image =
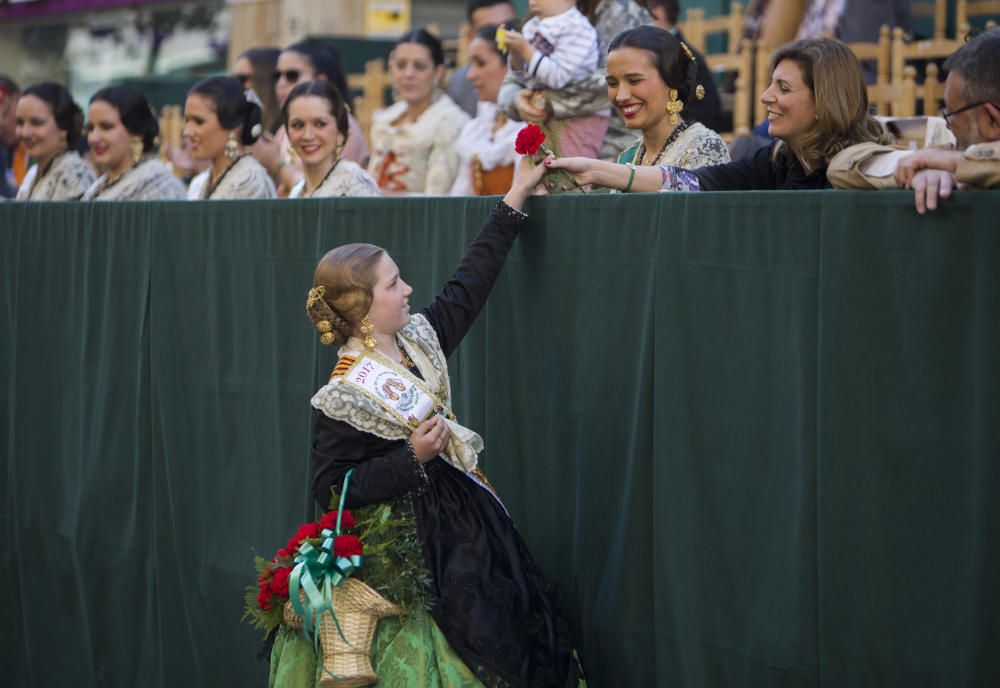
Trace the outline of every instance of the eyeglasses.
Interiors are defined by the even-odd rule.
[[[301,76],[301,71],[296,69],[292,69],[288,70],[275,70],[272,77],[276,83],[283,75],[285,77],[286,81],[293,84],[297,82]]]
[[[240,81],[244,88],[248,88],[252,79],[252,75],[248,74],[233,74],[232,76]]]
[[[986,100],[987,101],[981,101],[969,104],[952,111],[940,110],[940,116],[945,120],[947,125],[952,126],[951,118],[960,113],[979,107],[983,105],[990,104],[1000,109],[1000,107],[990,101]]]

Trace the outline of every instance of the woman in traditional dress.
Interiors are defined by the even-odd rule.
[[[43,82],[26,88],[21,94],[16,111],[16,134],[27,154],[36,163],[28,170],[15,198],[20,201],[78,200],[94,180],[94,172],[77,153],[69,149],[79,141],[83,124],[83,113],[66,88],[53,82]]]
[[[339,54],[335,48],[304,41],[289,46],[280,53],[273,76],[273,87],[279,106],[283,107],[292,90],[296,85],[310,81],[323,80],[329,81],[339,92],[343,101],[347,103],[350,95]],[[267,131],[254,148],[254,155],[271,173],[278,187],[279,195],[285,195],[303,178],[304,170],[298,158],[292,154],[286,131],[280,127],[272,137]],[[341,153],[345,159],[363,166],[368,166],[369,152],[363,130],[348,108],[347,140]]]
[[[158,121],[144,95],[132,86],[119,85],[101,89],[91,98],[88,111],[88,142],[97,164],[103,173],[83,195],[83,200],[178,200],[186,198],[184,184],[152,153],[159,130]]]
[[[275,186],[267,172],[244,148],[253,144],[262,132],[260,103],[253,91],[244,91],[239,80],[233,77],[213,77],[199,82],[189,91],[185,106],[185,125],[182,134],[189,143],[191,158],[210,161],[210,167],[190,181],[187,197],[192,200],[206,199],[211,200],[262,198],[274,198]]]
[[[415,29],[403,35],[396,44],[389,61],[394,90],[400,100],[374,116],[371,131],[371,158],[369,170],[385,194],[448,195],[458,172],[458,157],[453,142],[470,117],[437,87],[445,72],[443,47],[440,41],[424,29]]]
[[[431,610],[381,620],[373,646],[373,663],[381,687],[394,688],[459,686],[576,687],[583,684],[568,628],[552,597],[553,587],[538,569],[501,502],[476,467],[477,454],[484,448],[480,437],[454,420],[446,358],[453,352],[479,313],[527,216],[518,210],[541,177],[541,168],[523,162],[506,197],[498,203],[434,302],[412,317],[408,300],[412,291],[385,250],[368,244],[349,244],[330,251],[318,262],[306,309],[324,344],[340,344],[338,365],[330,380],[312,399],[316,421],[313,448],[313,495],[323,508],[331,501],[331,488],[341,489],[347,471],[352,471],[346,493],[346,507],[389,504],[393,518],[405,519],[421,544],[426,577],[430,580]],[[314,686],[324,673],[317,667],[312,644],[298,632],[280,631],[272,652],[271,687]],[[394,405],[357,384],[366,369],[383,375],[405,404],[431,398],[436,405],[426,413]]]
[[[778,141],[746,158],[720,165],[690,169],[660,164],[647,167],[578,158],[547,159],[546,167],[567,169],[582,184],[593,184],[630,191],[694,191],[822,189],[831,187],[825,172],[830,160],[845,147],[869,141],[886,143],[892,140],[869,112],[867,89],[859,62],[847,46],[833,39],[804,39],[779,48],[772,60],[772,80],[759,100],[767,106],[769,134]]]
[[[289,93],[282,111],[288,139],[303,167],[304,177],[290,192],[289,198],[345,196],[380,196],[380,192],[373,178],[358,164],[345,158],[342,153],[346,143],[350,138],[347,108],[338,89],[330,81],[318,80],[299,84]]]
[[[646,166],[662,165],[691,168],[722,164],[730,161],[728,148],[720,136],[700,123],[684,117],[685,106],[704,94],[703,88],[697,83],[698,65],[692,51],[671,33],[653,26],[642,26],[622,33],[615,37],[609,47],[607,70],[608,97],[628,128],[641,131],[642,137],[619,155],[618,162]]]
[[[510,187],[515,161],[514,141],[522,125],[507,118],[497,107],[497,96],[507,71],[506,58],[496,44],[497,25],[487,25],[479,30],[469,45],[467,78],[475,90],[477,99],[477,115],[464,125],[454,145],[459,161],[459,169],[450,193],[454,196],[477,195],[491,195],[503,193]],[[503,26],[512,28],[518,25],[512,21]]]

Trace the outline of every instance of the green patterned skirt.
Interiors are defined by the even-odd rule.
[[[410,688],[416,686],[431,688],[451,688],[482,687],[481,682],[452,649],[432,618],[427,613],[417,613],[401,617],[385,617],[379,622],[372,648],[372,664],[379,679],[377,686],[384,688]],[[322,676],[322,668],[312,644],[304,638],[301,632],[282,627],[272,650],[269,681],[269,688],[315,688]]]

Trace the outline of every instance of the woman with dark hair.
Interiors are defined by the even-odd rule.
[[[720,136],[700,123],[686,118],[683,113],[687,105],[704,96],[704,87],[697,82],[699,66],[689,47],[668,31],[653,26],[643,26],[620,33],[610,44],[607,65],[608,97],[628,128],[642,132],[642,137],[619,155],[618,162],[645,166],[662,165],[690,168],[722,164],[730,161],[728,148]]]
[[[185,197],[185,187],[156,156],[151,155],[159,133],[158,120],[144,95],[132,86],[120,85],[101,89],[91,98],[88,110],[88,142],[96,163],[103,173],[84,193],[83,200],[179,200]]]
[[[275,93],[274,76],[281,51],[277,48],[265,47],[256,47],[243,52],[235,61],[233,65],[232,76],[239,79],[245,90],[251,89],[258,94],[262,103],[262,122],[265,132],[277,132],[281,125],[281,105]]]
[[[225,199],[270,198],[275,196],[274,186],[268,173],[244,148],[253,144],[262,132],[260,101],[252,91],[244,91],[239,80],[233,77],[212,77],[198,83],[189,91],[185,106],[185,123],[183,135],[189,146],[190,155],[197,160],[208,160],[211,166],[192,180],[186,197],[193,200],[202,199],[220,200]]]
[[[459,171],[449,193],[454,196],[499,194],[509,188],[513,173],[515,159],[514,142],[522,124],[509,120],[499,109],[496,102],[499,89],[507,72],[506,58],[496,44],[497,25],[487,25],[479,30],[469,44],[467,79],[474,89],[477,97],[477,113],[475,118],[465,124],[453,145],[459,160]],[[517,21],[504,22],[504,28],[517,28]]]
[[[458,171],[458,157],[452,145],[469,116],[438,88],[445,72],[443,47],[439,40],[423,28],[408,31],[397,42],[388,62],[397,102],[374,116],[371,131],[372,154],[369,169],[384,193],[396,194],[448,195]]]
[[[614,37],[626,30],[650,23],[652,19],[646,9],[637,0],[578,0],[576,5],[598,32],[599,64],[589,78],[570,89],[551,91],[546,95],[546,103],[535,102],[532,91],[523,87],[510,71],[501,89],[498,101],[501,107],[509,116],[520,121],[543,123],[551,116],[557,119],[603,112],[608,108],[606,78],[606,47]],[[599,157],[606,160],[615,160],[620,152],[634,141],[634,134],[626,128],[615,111],[610,119]]]
[[[285,101],[282,111],[285,129],[292,148],[301,162],[305,177],[290,191],[289,198],[344,196],[381,196],[373,178],[359,164],[344,158],[342,152],[349,138],[348,111],[339,91],[331,81],[316,80],[299,84],[292,89]]]
[[[579,158],[548,159],[545,166],[565,169],[576,176],[579,183],[594,184],[631,191],[694,191],[819,189],[831,187],[825,172],[830,160],[841,150],[856,143],[892,141],[878,122],[870,115],[865,81],[857,57],[842,43],[832,39],[806,39],[786,45],[777,51],[772,62],[772,80],[760,99],[767,107],[769,134],[779,140],[749,157],[722,165],[692,169],[663,165],[640,167]]]
[[[16,110],[16,135],[27,153],[35,162],[25,177],[16,195],[16,200],[77,200],[94,181],[93,171],[71,147],[80,140],[83,122],[83,113],[66,88],[54,82],[43,82],[28,87],[21,93]]]
[[[316,80],[329,81],[338,91],[345,104],[349,102],[349,92],[340,57],[335,48],[304,41],[290,45],[280,53],[273,76],[273,87],[279,107],[284,105],[292,89],[298,84]],[[273,137],[268,134],[255,146],[254,153],[258,159],[270,172],[278,185],[280,195],[284,195],[303,178],[302,166],[294,156],[290,155],[290,148],[285,129],[280,127]],[[369,159],[369,152],[363,130],[348,108],[348,127],[345,131],[347,138],[342,154],[345,159],[366,167]]]

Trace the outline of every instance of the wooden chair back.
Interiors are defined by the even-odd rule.
[[[391,87],[391,78],[382,58],[377,58],[366,63],[364,73],[347,75],[348,87],[353,91],[361,90],[361,95],[354,99],[352,109],[355,117],[363,130],[366,142],[370,140],[370,133],[372,118],[375,112],[386,107],[385,90]]]
[[[692,8],[687,10],[685,21],[678,26],[692,47],[702,53],[706,53],[708,38],[713,35],[722,34],[726,36],[726,53],[736,54],[742,36],[744,17],[743,5],[738,2],[732,2],[729,14],[718,15],[710,18],[705,18],[705,12],[703,8]]]

